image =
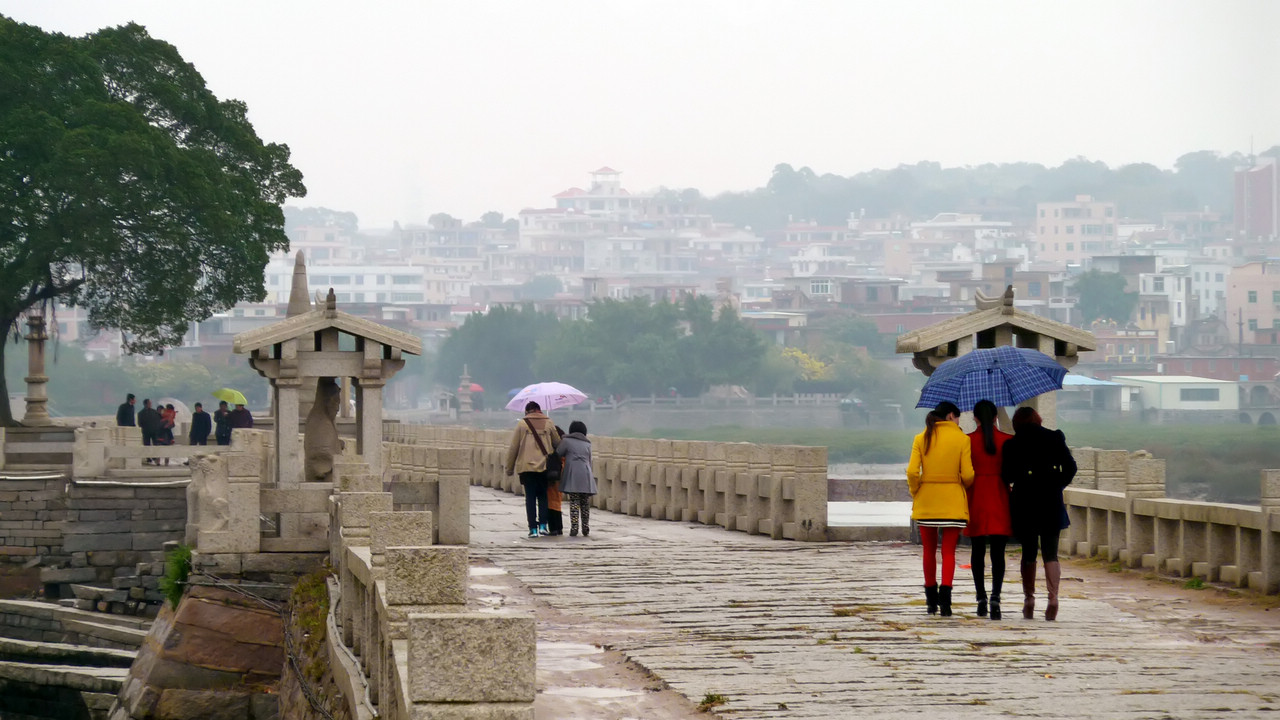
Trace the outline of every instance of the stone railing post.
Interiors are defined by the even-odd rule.
[[[1261,539],[1262,589],[1264,593],[1273,594],[1280,591],[1280,539],[1272,528],[1276,525],[1273,521],[1280,513],[1280,469],[1266,469],[1261,472],[1261,483],[1260,504],[1263,516]]]
[[[1144,451],[1137,451],[1128,457],[1128,464],[1124,491],[1126,499],[1126,541],[1127,563],[1130,567],[1150,567],[1157,570],[1162,559],[1157,557],[1157,541],[1155,512],[1143,513],[1135,512],[1135,504],[1148,499],[1161,499],[1165,497],[1165,460],[1154,458]]]
[[[439,511],[435,519],[438,535],[438,542],[443,545],[465,545],[469,544],[470,512],[469,499],[470,495],[471,447],[458,448],[439,448],[437,452]]]

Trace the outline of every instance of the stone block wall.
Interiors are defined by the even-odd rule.
[[[39,478],[24,478],[15,473],[12,477],[0,477],[0,562],[23,564],[42,558],[55,558],[58,562],[68,563],[70,558],[63,549],[62,528],[67,516],[67,493],[68,479],[60,473],[52,473]]]
[[[469,449],[441,447],[401,442],[383,442],[383,483],[392,496],[394,510],[428,512],[433,516],[433,543],[467,545],[470,539],[469,487],[471,480],[471,454]]]
[[[1261,505],[1255,506],[1176,500],[1165,497],[1165,461],[1151,457],[1149,453],[1080,448],[1072,450],[1079,466],[1076,482],[1064,492],[1072,527],[1064,532],[1062,549],[1069,554],[1096,556],[1134,568],[1144,568],[1176,577],[1195,577],[1271,594],[1280,591],[1280,470],[1261,471]]]
[[[706,524],[777,538],[813,541],[830,540],[827,530],[827,453],[826,448],[619,438],[592,436],[593,463],[600,491],[592,500],[593,507],[637,516]],[[504,465],[511,431],[386,423],[383,435],[389,444],[436,448],[462,448],[470,454],[470,482],[520,494],[518,478],[505,476]]]
[[[435,545],[432,537],[446,535],[429,511],[397,509],[394,493],[371,489],[357,465],[339,467],[338,488],[330,500],[331,562],[337,574],[336,597],[331,599],[333,631],[329,635],[335,680],[348,696],[353,718],[372,713],[394,720],[430,718],[501,718],[532,720],[536,669],[536,635],[533,617],[481,609],[466,603],[469,552],[465,545]],[[441,449],[438,478],[449,470],[464,470],[467,455],[461,451]],[[387,450],[398,462],[386,466],[394,473],[417,473],[401,453],[423,450],[407,446]],[[395,482],[414,483],[423,481],[403,477]]]

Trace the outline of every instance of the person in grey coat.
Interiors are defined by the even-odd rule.
[[[556,447],[556,453],[564,457],[563,466],[560,476],[560,490],[570,499],[570,517],[571,525],[570,536],[577,536],[580,519],[583,536],[589,536],[589,521],[590,497],[598,492],[597,482],[594,476],[590,442],[587,438],[586,424],[579,420],[574,420],[569,427],[569,433],[563,437]]]

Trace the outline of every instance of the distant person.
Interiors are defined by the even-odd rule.
[[[232,429],[251,429],[254,423],[251,412],[242,404],[236,404],[235,409],[230,412],[229,418]]]
[[[132,427],[136,426],[135,417],[135,395],[130,392],[127,396],[126,401],[118,406],[116,417],[117,426],[124,427]]]
[[[230,445],[232,429],[229,410],[227,401],[220,401],[218,410],[213,414],[213,421],[215,425],[215,440],[217,445],[222,446]]]
[[[194,408],[189,435],[189,444],[193,446],[207,446],[207,441],[212,429],[212,420],[210,415],[204,411],[202,403],[196,402]]]
[[[992,583],[989,601],[991,620],[1002,620],[1000,598],[1005,571],[1005,550],[1008,536],[1012,534],[1009,505],[1009,492],[1002,478],[1002,446],[1013,436],[996,428],[998,409],[992,401],[982,400],[974,406],[973,413],[979,429],[969,435],[971,442],[971,455],[975,476],[969,492],[969,523],[963,533],[971,539],[971,565],[977,600],[977,615],[984,618],[988,613],[988,596],[985,589],[985,550],[990,547]]]
[[[550,534],[546,468],[546,456],[555,450],[560,438],[552,421],[542,412],[539,403],[531,401],[526,404],[524,417],[517,423],[512,435],[505,463],[506,476],[511,476],[517,473],[524,490],[527,522],[529,529],[528,537],[533,538]]]
[[[958,427],[959,409],[953,403],[944,401],[926,416],[926,430],[914,437],[907,475],[913,501],[912,518],[918,526],[923,548],[923,566],[928,613],[950,616],[956,552],[960,531],[968,523],[968,504],[965,489],[974,482],[970,438]],[[936,573],[937,553],[940,534],[942,543],[942,583],[938,585]]]
[[[1061,431],[1043,428],[1041,418],[1033,408],[1024,407],[1017,410],[1012,419],[1015,435],[1003,445],[1002,474],[1004,481],[1010,488],[1010,507],[1013,532],[1022,547],[1021,570],[1024,595],[1023,616],[1027,619],[1034,619],[1035,603],[1036,556],[1038,548],[1044,563],[1048,600],[1045,610],[1045,620],[1056,621],[1061,572],[1058,551],[1060,532],[1070,525],[1062,492],[1072,481],[1078,468]]]
[[[154,446],[162,436],[163,431],[161,414],[153,408],[150,399],[143,399],[143,409],[137,413],[137,424],[140,429],[144,446]],[[144,464],[159,465],[159,458],[145,458]]]
[[[594,476],[590,442],[587,437],[587,428],[584,422],[576,420],[569,425],[569,433],[562,438],[556,449],[556,453],[564,457],[563,467],[560,477],[560,489],[570,500],[570,537],[577,536],[580,523],[583,537],[589,536],[589,524],[590,498],[598,492],[597,482]]]

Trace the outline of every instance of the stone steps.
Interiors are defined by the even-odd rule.
[[[62,643],[54,643],[31,641],[0,637],[0,661],[63,666],[80,666],[102,668],[129,668],[137,655],[137,651],[92,647]]]
[[[63,643],[101,648],[109,648],[130,651],[135,650],[143,643],[151,623],[144,618],[93,612],[46,602],[23,600],[0,600],[0,636],[27,641]]]
[[[66,665],[51,665],[6,661],[0,661],[0,684],[5,718],[79,716],[70,714],[62,715],[60,711],[81,712],[88,709],[91,720],[106,718],[112,703],[119,694],[127,677],[128,669],[115,667],[107,668]],[[66,690],[77,692],[82,703],[67,704]]]

